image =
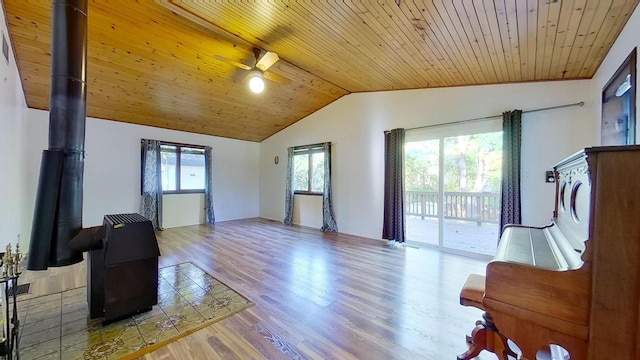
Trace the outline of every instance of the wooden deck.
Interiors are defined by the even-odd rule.
[[[445,219],[443,230],[444,247],[451,249],[476,253],[493,257],[495,254],[497,245],[499,225],[491,223],[478,223],[474,221],[455,220],[451,219]],[[423,220],[420,217],[406,216],[406,236],[408,241],[419,245],[420,244],[438,245],[438,220],[434,218],[427,218]]]
[[[190,261],[256,303],[250,308],[144,356],[143,359],[400,359],[452,359],[467,348],[465,336],[481,316],[481,310],[459,306],[458,294],[469,273],[484,273],[486,261],[443,253],[432,248],[390,247],[381,241],[290,226],[262,219],[249,219],[215,224],[168,229],[157,234],[161,250],[160,266]],[[77,265],[40,272],[24,272],[20,282],[32,282],[32,294],[23,296],[36,296],[87,284],[84,263]],[[481,359],[495,359],[495,355],[482,353]]]

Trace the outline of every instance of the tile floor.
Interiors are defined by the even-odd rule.
[[[189,330],[205,326],[251,306],[252,302],[190,263],[185,263],[159,269],[158,305],[151,310],[105,326],[101,325],[100,319],[90,320],[86,295],[87,288],[83,287],[28,300],[18,301],[18,311],[20,323],[20,358],[24,360],[77,359],[102,359],[106,360],[117,359],[140,350],[147,346],[163,342]]]

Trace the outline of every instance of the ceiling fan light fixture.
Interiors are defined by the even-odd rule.
[[[249,81],[249,87],[252,92],[257,93],[261,93],[264,89],[265,86],[262,74],[260,71],[254,71]]]

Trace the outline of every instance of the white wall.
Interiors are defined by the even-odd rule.
[[[314,195],[294,195],[294,211],[292,221],[295,224],[318,229],[322,227],[322,196]]]
[[[599,119],[601,115],[601,98],[602,90],[609,80],[635,47],[640,47],[640,5],[635,10],[628,22],[598,69],[593,78],[594,86],[593,98],[597,105],[596,111]],[[638,118],[640,114],[638,110],[640,106],[639,96],[640,88],[636,83],[636,144],[640,143],[640,122]],[[640,54],[637,54],[636,82],[640,75],[637,70],[640,68]],[[600,129],[598,124],[598,140]]]
[[[213,162],[214,209],[217,221],[221,221],[259,216],[259,170],[258,166],[259,144],[251,142],[194,134],[111,121],[88,118],[86,127],[85,152],[83,226],[101,225],[104,214],[139,212],[140,204],[140,139],[144,138],[206,146],[212,146]],[[28,109],[29,151],[27,155],[29,170],[27,181],[29,192],[29,209],[32,213],[37,184],[41,152],[47,148],[48,124],[48,112],[39,110]],[[202,197],[188,195],[176,201],[178,195],[166,196],[165,220],[167,227],[190,225],[200,222],[203,204]],[[180,212],[180,217],[171,218],[172,214]]]
[[[163,228],[169,228],[199,224],[203,224],[205,221],[205,197],[203,193],[197,193],[193,194],[169,194],[163,195]]]
[[[543,224],[549,221],[553,204],[554,186],[544,183],[544,171],[549,169],[558,161],[582,147],[597,144],[597,120],[595,116],[592,81],[587,80],[576,81],[546,82],[514,84],[351,94],[314,113],[262,142],[260,149],[260,216],[281,221],[284,213],[284,192],[286,160],[274,165],[273,157],[287,158],[287,147],[328,141],[332,141],[332,165],[334,208],[340,232],[375,238],[381,238],[383,195],[383,131],[397,127],[408,128],[456,121],[499,114],[506,110],[519,109],[525,110],[585,101],[585,106],[525,114],[523,118],[523,181],[523,222],[533,224]]]
[[[25,119],[26,105],[13,51],[10,44],[10,56],[8,64],[0,52],[0,153],[3,153],[0,157],[0,251],[4,251],[7,244],[12,243],[15,250],[15,244],[19,235],[23,250],[29,239],[28,230],[31,218],[26,216],[25,197],[27,190],[23,182],[27,170],[24,159],[24,150],[26,146],[26,123]],[[3,10],[0,5],[0,31],[10,43]]]

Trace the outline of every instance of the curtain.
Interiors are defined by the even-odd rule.
[[[294,208],[294,201],[293,178],[293,172],[294,150],[293,146],[288,148],[287,172],[286,176],[285,203],[285,216],[282,224],[292,225]]]
[[[142,165],[143,177],[141,207],[141,214],[152,222],[154,229],[158,230],[162,230],[162,201],[161,168],[161,163],[160,142],[155,140],[151,140],[141,139],[142,151]]]
[[[394,129],[385,133],[384,196],[384,207],[383,230],[382,238],[399,242],[405,242],[404,192],[404,153],[405,129]]]
[[[518,110],[503,112],[503,154],[502,159],[501,206],[500,235],[505,224],[521,224],[520,174],[521,164],[520,165],[521,153],[521,123],[522,111]]]
[[[212,158],[212,147],[206,146],[204,150],[205,160],[205,211],[206,209],[205,218],[205,224],[215,224],[215,217],[213,205],[213,182],[212,180],[213,176],[212,169],[213,171]]]
[[[323,224],[321,230],[331,232],[337,232],[338,230],[333,210],[332,197],[331,174],[331,146],[328,142],[323,144],[324,162],[324,172],[323,203]]]

